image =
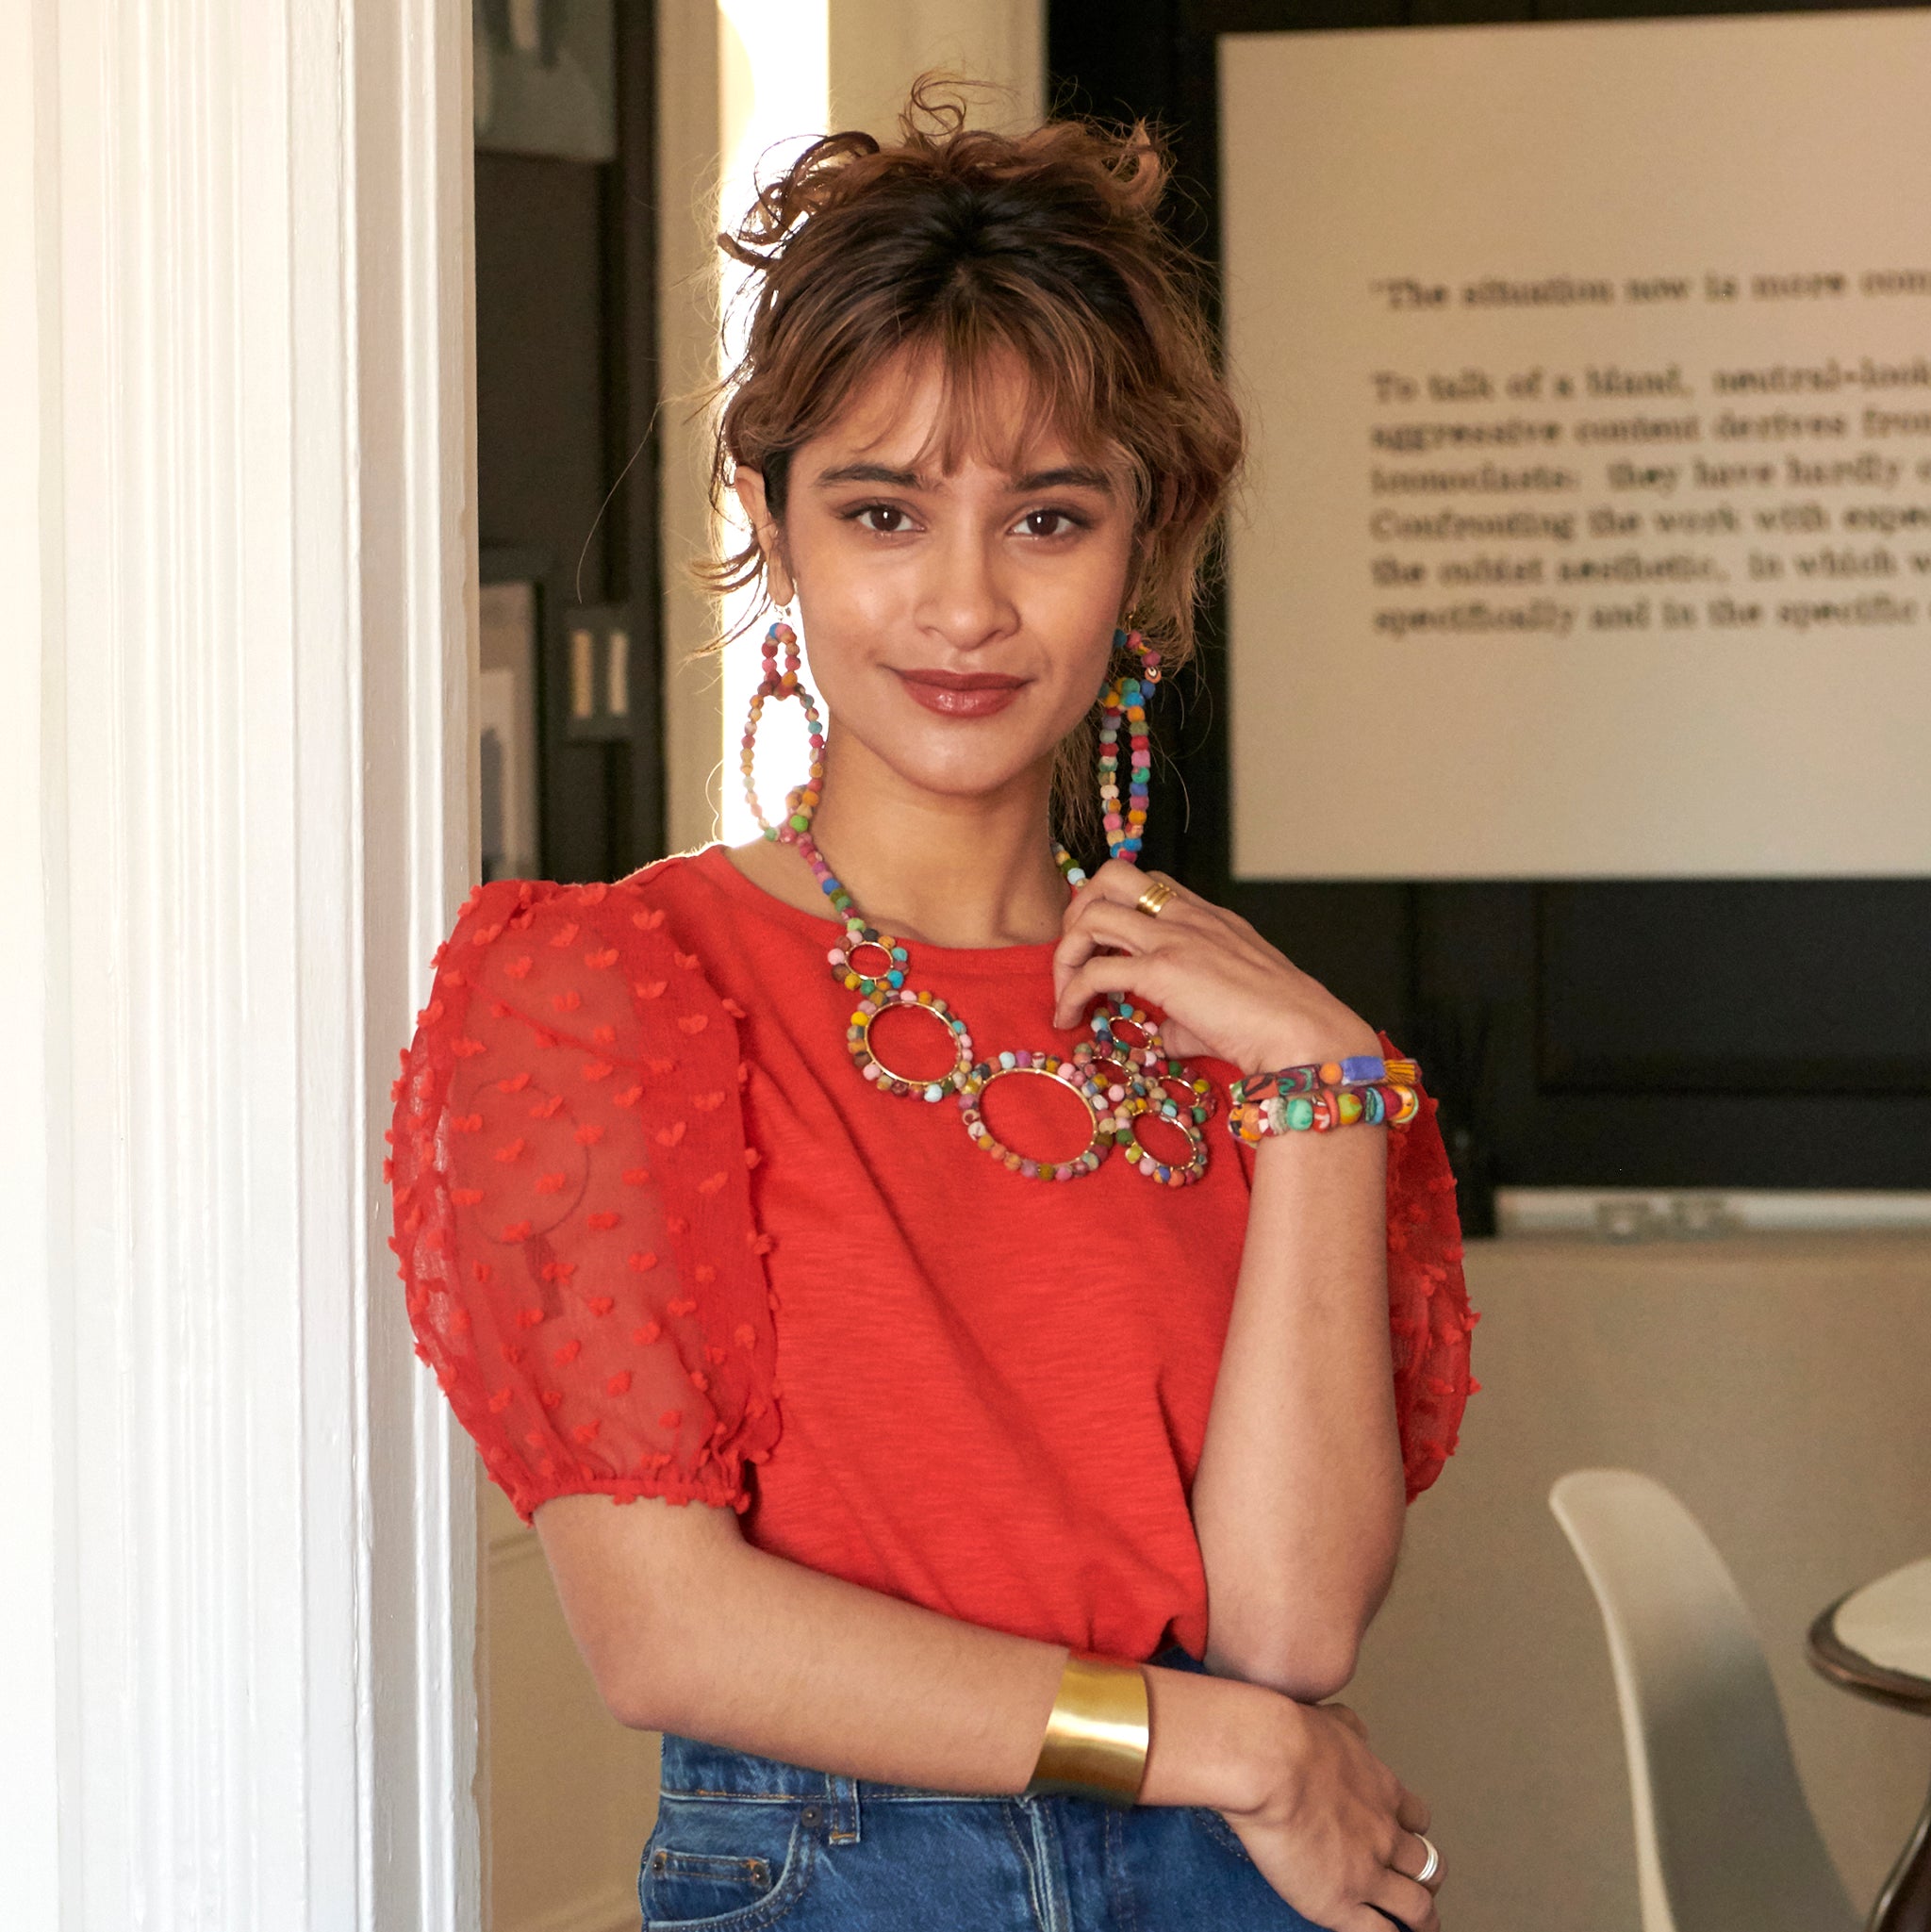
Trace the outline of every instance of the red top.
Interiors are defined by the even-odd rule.
[[[1147,1657],[1169,1640],[1203,1653],[1207,1591],[1188,1505],[1241,1257],[1253,1158],[1225,1132],[1227,1063],[1194,1062],[1220,1089],[1206,1178],[1188,1188],[1155,1185],[1114,1155],[1085,1179],[1046,1183],[1008,1172],[969,1141],[956,1105],[880,1095],[856,1072],[845,1041],[851,1000],[825,962],[838,928],[756,887],[716,845],[607,886],[504,882],[478,889],[456,923],[398,1082],[392,1165],[398,1252],[420,1352],[520,1514],[570,1492],[732,1504],[757,1546],[972,1623],[1117,1656]],[[1430,1103],[1389,1142],[1390,1298],[1398,1410],[1410,1496],[1431,1482],[1453,1445],[1466,1392],[1469,1329],[1451,1179]],[[1050,943],[993,949],[913,948],[912,983],[942,997],[970,1030],[976,1052],[1071,1048],[1082,1034],[1051,1029]]]

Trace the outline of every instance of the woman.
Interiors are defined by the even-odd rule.
[[[808,151],[726,244],[761,274],[746,358],[728,388],[717,459],[755,536],[718,573],[799,608],[834,721],[776,837],[669,858],[613,885],[489,884],[463,910],[397,1087],[397,1238],[419,1346],[518,1511],[536,1522],[573,1632],[612,1712],[665,1735],[663,1802],[639,1878],[647,1925],[814,1927],[1435,1927],[1428,1816],[1334,1705],[1394,1568],[1405,1502],[1440,1470],[1470,1385],[1452,1183],[1432,1120],[1385,1041],[1238,918],[1137,867],[1146,756],[1142,685],[1188,653],[1196,570],[1238,458],[1241,438],[1177,255],[1152,218],[1163,165],[1152,142],[1061,124],[1006,140],[916,95],[898,146],[841,134]],[[1098,718],[1110,858],[1085,881],[1050,831],[1079,824]],[[795,646],[782,624],[766,638],[765,702],[798,691]]]

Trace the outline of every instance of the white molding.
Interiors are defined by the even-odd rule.
[[[9,1864],[8,1924],[25,1932],[239,1927],[468,1932],[480,1922],[473,1781],[473,1473],[433,1385],[411,1360],[383,1232],[378,1161],[394,1054],[469,867],[467,694],[474,553],[467,9],[458,0],[35,0],[6,16],[6,186],[7,337],[37,435],[0,442],[0,508],[25,510],[8,559],[38,561],[40,708],[6,721],[38,795],[0,833],[25,948],[7,962],[43,1139],[26,1130],[6,1181],[32,1251],[11,1284],[25,1299],[25,1536],[8,1551],[40,1694],[8,1703],[0,1756],[59,1794],[58,1825]]]
[[[1707,1239],[1744,1234],[1860,1233],[1924,1234],[1931,1231],[1931,1192],[1774,1190],[1502,1188],[1496,1196],[1498,1232],[1507,1237],[1554,1236],[1622,1241]]]
[[[0,1326],[8,1336],[9,1480],[0,1497],[0,1814],[8,1821],[6,1891],[8,1922],[27,1932],[56,1924],[62,1882],[61,1811],[74,1788],[75,1767],[61,1752],[61,1637],[72,1617],[61,1567],[64,1501],[70,1471],[57,1441],[67,1335],[58,1315],[49,1197],[58,1148],[59,995],[54,969],[58,936],[49,916],[44,874],[60,863],[43,798],[58,783],[58,746],[43,744],[42,707],[58,701],[58,581],[52,566],[57,530],[43,513],[49,449],[41,402],[54,389],[58,315],[44,260],[42,183],[58,138],[45,100],[55,44],[37,13],[0,8],[0,366],[8,380],[8,430],[0,439],[0,582],[8,586],[6,703],[0,705],[0,888],[8,909],[5,945],[0,945],[0,1000],[12,1034],[9,1103],[0,1114],[0,1223],[9,1233],[9,1264],[0,1275]]]
[[[692,578],[689,564],[712,552],[708,480],[710,420],[698,402],[717,374],[719,285],[716,227],[721,153],[718,0],[657,0],[658,331],[666,390],[660,418],[664,623],[663,659],[667,834],[671,850],[695,848],[718,836],[724,752],[720,660],[693,657],[718,634],[719,603]]]

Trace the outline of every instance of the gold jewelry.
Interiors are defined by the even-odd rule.
[[[1079,1652],[1069,1652],[1026,1794],[1064,1793],[1088,1797],[1127,1808],[1136,1803],[1143,1779],[1149,1741],[1148,1693],[1143,1668]]]
[[[1135,901],[1135,910],[1150,916],[1158,916],[1165,905],[1174,896],[1174,887],[1162,879],[1150,879]]]

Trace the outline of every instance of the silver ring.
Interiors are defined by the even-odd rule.
[[[1420,1842],[1426,1847],[1428,1856],[1424,1867],[1414,1876],[1415,1882],[1425,1885],[1435,1876],[1441,1867],[1442,1861],[1439,1850],[1425,1834],[1415,1833]]]

